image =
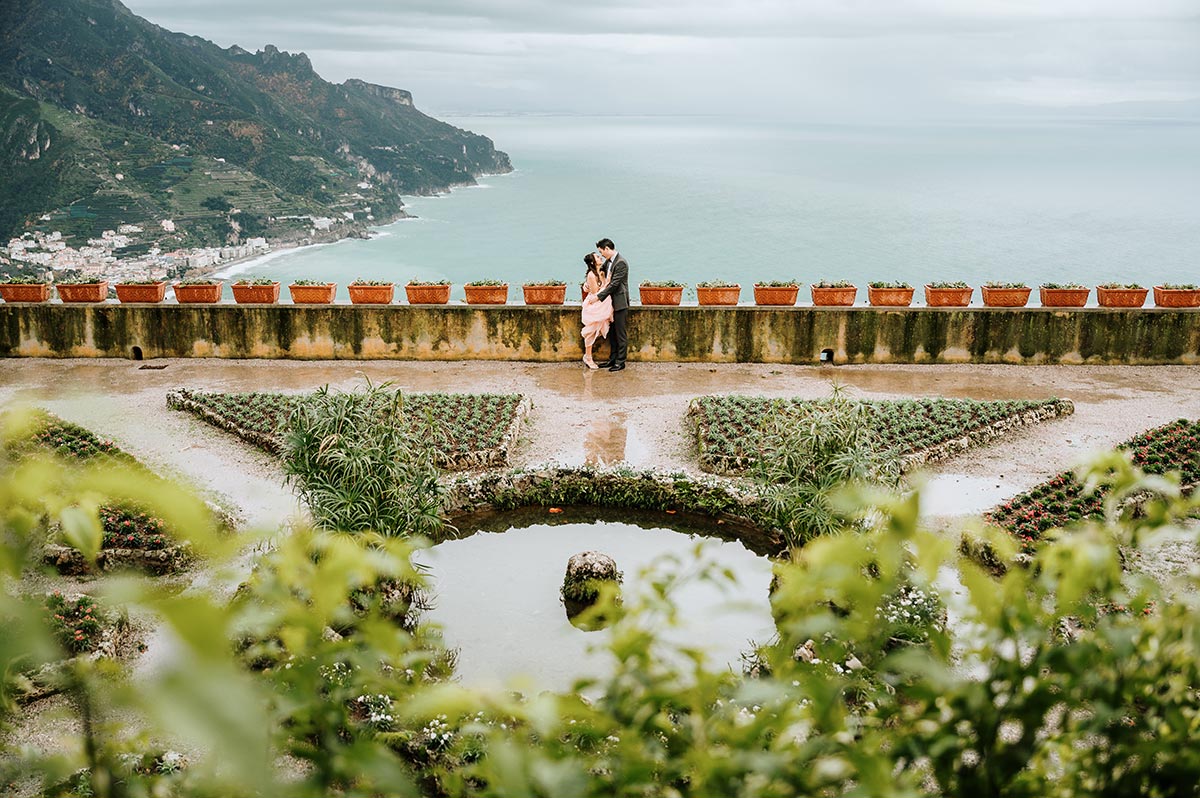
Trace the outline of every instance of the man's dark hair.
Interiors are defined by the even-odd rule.
[[[616,247],[612,240],[608,238],[601,238],[596,244],[597,249],[603,249],[605,248],[616,249]]]

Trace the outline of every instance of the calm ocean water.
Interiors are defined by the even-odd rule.
[[[675,279],[689,284],[722,277],[743,283],[743,301],[751,301],[749,283],[774,279],[849,279],[863,288],[870,280],[904,280],[918,286],[932,280],[1063,282],[1200,282],[1200,136],[1195,124],[1076,122],[947,127],[781,127],[703,118],[474,117],[450,119],[453,124],[487,135],[513,158],[514,174],[483,178],[480,186],[407,202],[418,218],[379,228],[377,238],[300,250],[249,266],[245,273],[283,279],[327,279],[343,285],[356,278],[396,280],[449,278],[461,299],[463,281],[500,278],[510,283],[510,301],[519,301],[521,283],[551,276],[572,282],[582,276],[582,256],[600,236],[610,236],[631,262],[631,280]]]

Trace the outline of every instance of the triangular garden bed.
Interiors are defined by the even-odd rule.
[[[1068,400],[984,401],[980,400],[917,399],[861,401],[869,409],[881,448],[894,450],[901,456],[905,470],[941,460],[994,439],[1016,428],[1074,413],[1074,405]],[[775,416],[788,407],[819,409],[825,400],[767,398],[734,395],[697,397],[689,405],[688,418],[695,425],[701,468],[712,473],[734,475],[747,473],[757,461],[763,442],[763,433]]]
[[[987,521],[1006,529],[1019,539],[1023,551],[1032,551],[1046,531],[1088,518],[1102,518],[1105,493],[1099,490],[1090,495],[1083,495],[1083,487],[1075,478],[1073,472],[1066,471],[1017,496],[986,514]],[[1117,449],[1130,451],[1132,462],[1146,473],[1160,475],[1172,471],[1180,472],[1182,486],[1195,486],[1200,479],[1200,421],[1180,419],[1141,434],[1121,444]]]
[[[405,405],[416,417],[429,420],[438,467],[450,470],[462,470],[506,465],[509,450],[518,437],[522,420],[529,410],[529,402],[520,395],[476,394],[412,394],[404,394]],[[177,389],[167,394],[167,407],[190,412],[213,426],[232,433],[244,441],[272,454],[279,455],[283,452],[283,431],[286,420],[307,395],[259,392],[243,393],[211,393]]]

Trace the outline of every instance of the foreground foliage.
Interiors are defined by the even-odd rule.
[[[987,514],[987,520],[1007,529],[1019,540],[1024,552],[1035,548],[1048,530],[1085,519],[1096,519],[1103,516],[1106,492],[1092,491],[1071,472],[1063,472],[1029,491],[1022,493]],[[1180,420],[1152,429],[1125,442],[1118,448],[1128,452],[1133,463],[1147,474],[1162,475],[1172,472],[1178,473],[1181,484],[1190,489],[1200,482],[1200,421]]]
[[[780,567],[773,599],[780,641],[768,651],[770,676],[743,679],[665,643],[658,633],[673,618],[677,580],[665,574],[647,597],[626,596],[608,641],[612,674],[578,682],[572,691],[531,696],[471,689],[425,676],[437,652],[393,620],[385,607],[352,595],[384,579],[416,581],[403,538],[302,531],[279,539],[269,561],[233,603],[200,587],[176,595],[137,579],[108,583],[109,600],[153,613],[176,641],[174,655],[130,681],[111,663],[76,661],[65,676],[81,721],[74,744],[51,756],[7,741],[0,757],[0,792],[44,784],[60,794],[210,796],[644,796],[977,795],[981,796],[1196,795],[1200,781],[1200,609],[1195,576],[1169,587],[1121,571],[1118,544],[1143,547],[1172,534],[1197,505],[1165,480],[1149,482],[1121,456],[1112,456],[1079,478],[1105,488],[1107,514],[1044,542],[1030,569],[1014,569],[998,581],[956,555],[951,538],[918,527],[918,499],[859,491],[843,497],[838,511],[859,533],[822,536]],[[232,560],[237,551],[207,524],[203,506],[192,497],[107,468],[72,470],[48,458],[0,461],[0,674],[63,657],[40,596],[24,595],[19,581],[40,523],[94,512],[99,503],[138,499],[216,562]],[[897,625],[878,621],[905,594],[926,606],[948,605],[954,618],[896,646]],[[279,667],[248,670],[233,650],[248,630],[277,641]],[[1150,486],[1156,490],[1144,516],[1123,519],[1119,499]],[[161,751],[178,740],[190,745],[186,763]],[[942,589],[948,567],[957,568],[963,591]],[[273,765],[284,752],[301,765],[282,776]],[[990,544],[1011,554],[1016,542],[997,530]],[[22,722],[11,703],[0,702],[0,722]]]
[[[405,412],[426,422],[431,431],[431,452],[440,468],[457,469],[502,465],[506,462],[508,446],[512,443],[521,419],[522,397],[518,395],[479,394],[412,394],[402,395]],[[289,420],[298,409],[315,398],[320,401],[319,394],[235,393],[209,393],[178,389],[167,395],[168,406],[191,412],[204,421],[231,432],[249,443],[275,455],[282,455],[286,447],[284,436]]]
[[[1026,400],[987,401],[924,398],[911,400],[860,400],[865,419],[880,451],[890,451],[902,458],[925,452],[931,461],[961,450],[955,447],[943,453],[934,451],[950,442],[967,438],[966,446],[987,440],[989,428],[1031,414],[1047,418],[1070,413],[1073,409],[1070,403],[1055,399],[1042,401]],[[701,466],[715,473],[738,474],[750,471],[764,458],[764,435],[782,419],[803,420],[828,408],[828,400],[787,399],[729,395],[700,397],[693,400],[688,411],[689,418],[695,426]]]

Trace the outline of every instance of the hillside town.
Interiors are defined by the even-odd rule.
[[[176,279],[210,270],[214,267],[268,252],[272,248],[264,237],[250,238],[240,244],[217,247],[196,247],[164,251],[157,246],[136,247],[145,231],[138,225],[122,224],[114,230],[104,230],[99,238],[88,238],[85,244],[72,246],[60,231],[45,232],[33,231],[9,240],[5,247],[0,248],[0,269],[52,278],[69,275],[105,279],[111,282]],[[160,225],[164,233],[174,232],[174,221],[162,220]],[[136,255],[122,252],[131,248],[137,250]]]

